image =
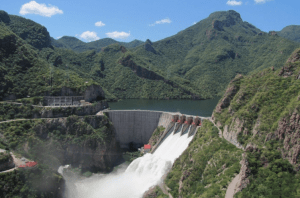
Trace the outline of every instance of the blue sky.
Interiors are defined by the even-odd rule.
[[[271,30],[278,31],[289,25],[300,25],[300,18],[299,16],[300,0],[234,0],[171,0],[111,0],[107,1],[91,0],[75,0],[71,1],[53,0],[38,0],[34,1],[26,0],[4,0],[5,2],[2,1],[0,9],[5,11],[10,14],[25,17],[43,25],[47,28],[51,36],[56,39],[62,36],[74,36],[86,42],[109,37],[119,41],[128,42],[137,39],[144,41],[148,39],[155,41],[171,36],[201,20],[208,17],[212,12],[221,11],[234,10],[240,13],[243,20],[248,22],[254,25],[260,29],[267,32]]]

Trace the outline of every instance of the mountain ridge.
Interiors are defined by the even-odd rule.
[[[286,38],[293,41],[300,42],[300,25],[289,25],[291,26],[287,26],[280,31],[276,33],[280,36]]]
[[[247,22],[243,21],[239,13],[231,10],[212,13],[209,17],[186,29],[170,37],[154,42],[148,40],[142,45],[132,48],[127,48],[117,43],[112,39],[103,39],[86,44],[75,37],[64,37],[56,41],[51,38],[46,28],[32,21],[16,16],[9,15],[2,10],[0,17],[3,24],[25,41],[36,49],[37,56],[61,71],[61,76],[67,76],[68,72],[72,73],[85,81],[97,83],[102,86],[106,93],[114,98],[152,98],[158,99],[193,98],[204,99],[222,95],[227,84],[238,73],[245,75],[273,66],[277,69],[300,44],[287,40],[272,33],[265,33]],[[120,60],[129,58],[126,63],[134,63],[135,67],[128,67],[121,64]],[[152,72],[162,77],[161,80],[147,78]],[[80,53],[71,50],[77,48],[82,50],[84,46],[87,50]],[[53,42],[59,43],[59,48],[52,46]],[[147,73],[138,74],[137,69]],[[67,77],[63,77],[61,81]]]
[[[89,50],[95,50],[98,52],[100,52],[102,48],[112,44],[116,44],[116,43],[123,46],[127,48],[133,48],[137,46],[142,45],[144,42],[137,40],[136,39],[130,42],[119,42],[113,39],[109,38],[105,38],[90,42],[86,43],[75,37],[68,36],[64,36],[56,40],[53,37],[51,40],[52,45],[59,48],[64,48],[71,49],[76,52],[83,52]]]

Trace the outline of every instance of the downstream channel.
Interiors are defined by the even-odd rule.
[[[59,171],[64,177],[67,183],[66,198],[129,198],[141,198],[145,191],[154,186],[162,182],[162,177],[169,172],[174,162],[183,152],[188,146],[194,135],[188,136],[188,133],[179,134],[177,127],[172,127],[168,132],[166,136],[159,146],[153,154],[146,154],[143,156],[134,160],[131,164],[127,165],[123,164],[115,171],[109,174],[97,174],[85,179],[74,180],[65,176],[61,167]],[[197,101],[186,100],[174,101],[132,100],[124,100],[120,102],[109,104],[112,110],[117,110],[132,109],[168,111],[172,112],[177,111],[188,115],[211,116],[213,110],[219,99],[213,99],[215,100]]]

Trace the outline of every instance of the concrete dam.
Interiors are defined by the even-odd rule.
[[[91,177],[74,183],[74,187],[70,192],[74,193],[65,197],[70,198],[96,198],[100,197],[133,198],[142,198],[144,193],[150,188],[159,184],[162,180],[163,176],[167,174],[171,169],[174,162],[184,151],[195,136],[197,128],[201,126],[202,120],[207,118],[196,116],[185,115],[178,113],[156,111],[136,110],[106,110],[97,114],[106,114],[114,126],[117,140],[120,144],[121,148],[129,148],[133,145],[138,148],[148,143],[152,134],[158,126],[163,126],[165,130],[159,140],[152,148],[151,153],[146,153],[142,156],[137,158],[123,168],[111,174],[105,174],[95,175]],[[63,170],[62,175],[64,176]]]
[[[117,140],[120,144],[120,148],[129,148],[132,146],[138,148],[148,143],[149,140],[155,130],[158,126],[162,126],[166,129],[161,139],[169,132],[172,130],[174,134],[179,131],[182,135],[185,131],[191,133],[196,131],[197,126],[201,123],[203,119],[209,119],[206,117],[195,116],[189,115],[184,115],[178,112],[148,111],[150,110],[106,110],[102,112],[109,117],[109,119],[113,124],[116,130]]]

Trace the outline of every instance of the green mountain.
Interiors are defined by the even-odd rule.
[[[80,40],[75,37],[63,36],[63,37],[57,40],[51,38],[51,42],[53,46],[60,48],[64,48],[71,49],[76,52],[82,52],[90,50],[94,50],[98,52],[100,52],[102,48],[112,44],[116,44],[116,43],[123,46],[127,48],[133,48],[143,44],[144,42],[138,40],[134,40],[130,42],[126,43],[127,42],[119,42],[114,40],[110,38],[99,39],[99,40],[87,43],[84,42]]]
[[[196,86],[208,96],[220,95],[222,93],[229,82],[237,73],[246,74],[273,66],[276,68],[280,67],[296,47],[300,45],[278,36],[271,34],[265,33],[248,23],[243,21],[237,12],[231,10],[226,12],[217,12],[213,13],[207,18],[173,36],[167,38],[153,43],[149,41],[143,46],[137,47],[134,51],[133,56],[147,61],[144,67],[162,70],[166,76],[177,76],[189,80],[192,84]]]
[[[15,16],[9,16],[6,12],[0,11],[0,59],[0,100],[22,98],[29,96],[36,96],[48,94],[52,92],[54,94],[60,91],[60,90],[64,85],[79,91],[89,85],[98,83],[89,78],[81,77],[74,71],[64,68],[59,68],[55,66],[62,63],[62,59],[60,56],[56,56],[52,66],[41,56],[41,52],[46,49],[51,50],[50,39],[49,33],[47,31],[44,27],[30,20]],[[50,73],[52,73],[52,78],[50,81]],[[51,83],[54,86],[51,88]],[[84,82],[89,81],[89,83]]]
[[[1,99],[9,99],[22,98],[28,96],[37,96],[49,94],[59,94],[61,88],[67,86],[80,92],[87,86],[94,84],[98,84],[102,86],[108,99],[125,98],[157,98],[161,99],[172,98],[201,98],[198,91],[190,87],[183,85],[181,81],[175,82],[162,76],[154,71],[148,71],[141,67],[132,68],[126,63],[121,64],[120,59],[123,59],[123,54],[127,51],[125,47],[115,44],[105,48],[99,53],[94,50],[90,50],[79,54],[69,49],[61,49],[52,46],[49,34],[43,26],[21,17],[8,15],[5,11],[1,11],[1,44],[0,49],[2,53],[0,61],[1,65]],[[82,42],[68,36],[62,40],[68,39],[73,41]],[[138,42],[134,41],[133,44]]]
[[[278,35],[282,37],[286,38],[293,41],[300,42],[300,26],[298,25],[292,25],[288,26],[282,29],[281,31],[277,32]]]
[[[290,57],[281,69],[268,68],[248,76],[239,75],[231,81],[224,95],[217,106],[213,114],[213,118],[215,122],[223,132],[223,137],[233,144],[245,150],[245,172],[243,180],[244,183],[236,197],[299,197],[300,177],[299,173],[300,165],[299,155],[300,137],[300,127],[299,123],[300,119],[300,94],[299,90],[300,82],[299,78],[300,68],[300,47]]]
[[[167,175],[163,183],[151,189],[145,193],[144,198],[166,198],[170,194],[174,197],[225,197],[230,187],[233,191],[230,197],[240,198],[249,197],[299,197],[300,193],[300,158],[300,93],[299,89],[300,83],[300,48],[295,50],[282,67],[277,70],[271,67],[247,76],[237,75],[229,84],[226,91],[213,112],[212,121],[204,120],[196,135],[182,155],[174,163],[171,170]]]
[[[149,39],[141,46],[131,49],[127,49],[121,50],[121,48],[110,46],[96,55],[98,57],[96,64],[92,65],[88,70],[95,79],[101,77],[100,81],[112,93],[118,97],[124,98],[147,98],[151,97],[151,92],[157,93],[153,98],[176,98],[177,93],[175,94],[176,87],[182,87],[186,93],[191,93],[192,97],[196,95],[200,98],[210,98],[223,93],[227,84],[237,73],[246,74],[273,66],[276,68],[280,67],[296,47],[297,49],[300,45],[271,33],[266,33],[262,32],[249,23],[243,21],[238,13],[234,11],[228,11],[226,12],[217,12],[212,14],[207,18],[171,37],[152,43]],[[145,80],[145,76],[149,79],[152,85],[154,79],[161,79],[165,82],[170,81],[178,85],[162,90],[167,93],[163,96],[159,95],[155,86],[139,86],[138,79]],[[149,77],[152,72],[161,76],[163,78]],[[135,73],[130,73],[129,67]],[[137,68],[144,72],[137,72]],[[123,73],[121,69],[126,69]],[[173,83],[166,83],[170,85]]]
[[[2,79],[4,89],[2,89],[1,98],[9,98],[42,95],[51,91],[51,85],[55,86],[52,90],[56,94],[63,85],[78,89],[84,89],[85,85],[96,84],[101,85],[110,99],[121,98],[148,98],[159,99],[188,98],[201,99],[210,98],[223,93],[227,84],[237,73],[246,74],[273,66],[277,68],[281,66],[292,51],[300,45],[271,33],[264,33],[252,25],[243,21],[237,12],[231,10],[226,12],[215,12],[205,19],[173,36],[153,43],[148,39],[142,46],[140,41],[133,41],[129,43],[119,43],[111,39],[103,39],[89,43],[85,43],[74,37],[63,37],[57,41],[51,38],[46,28],[30,20],[17,16],[9,15],[5,12],[1,11],[2,30],[3,34],[11,35],[19,40],[19,50],[10,50],[16,47],[17,43],[11,44],[10,48],[2,46],[0,50],[7,52],[6,59],[1,58]],[[32,50],[24,55],[33,57],[25,62],[17,62],[20,57],[20,51],[23,45]],[[2,43],[7,43],[10,36],[6,36]],[[13,71],[18,73],[19,77],[14,76]],[[55,78],[50,81],[50,74]],[[28,63],[27,67],[21,66]]]

